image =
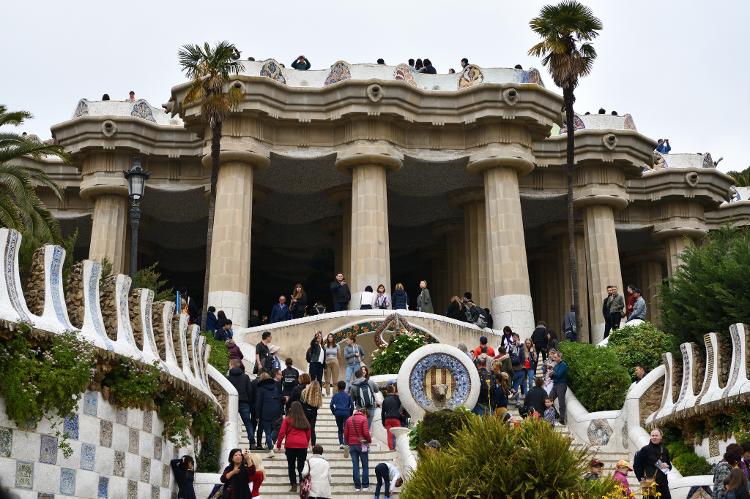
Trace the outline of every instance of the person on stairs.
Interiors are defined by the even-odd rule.
[[[315,427],[317,418],[318,410],[322,405],[322,395],[320,385],[317,380],[312,380],[312,382],[302,391],[300,399],[303,405],[303,409],[311,427],[311,444],[313,447],[316,443],[316,434]]]
[[[254,388],[249,377],[242,368],[242,364],[240,359],[231,359],[229,374],[227,377],[238,393],[238,412],[247,432],[250,448],[255,448],[255,426],[251,416],[255,409],[255,393]]]
[[[326,396],[330,395],[331,391],[335,392],[338,381],[340,369],[338,359],[340,349],[333,334],[329,333],[326,337],[324,345],[325,357],[324,373],[325,377],[323,388]]]
[[[302,470],[304,466],[311,437],[311,426],[304,413],[302,405],[298,400],[291,404],[287,415],[283,420],[276,445],[277,450],[279,451],[283,442],[285,445],[285,452],[287,459],[289,481],[290,483],[290,492],[297,492],[297,487],[298,479],[301,479]]]
[[[344,440],[343,433],[346,420],[352,415],[354,407],[351,396],[346,391],[346,383],[343,381],[338,381],[337,386],[338,391],[331,399],[329,407],[335,418],[338,430],[339,449],[344,449]]]
[[[256,396],[256,408],[257,418],[262,426],[266,441],[266,447],[271,453],[270,458],[273,458],[273,446],[275,433],[274,429],[278,421],[283,417],[283,400],[275,382],[268,373],[264,372],[260,375]],[[262,442],[258,442],[259,447]]]
[[[251,499],[251,494],[249,485],[252,481],[255,471],[255,467],[247,450],[243,453],[240,449],[236,448],[230,451],[229,456],[229,464],[224,470],[220,478],[220,482],[225,485],[225,496],[234,499]]]
[[[344,349],[344,357],[346,361],[345,381],[346,383],[347,389],[349,389],[354,373],[360,370],[365,353],[362,347],[356,343],[356,335],[352,332],[347,339],[347,344]]]
[[[387,395],[382,404],[381,417],[383,426],[384,426],[387,432],[388,446],[391,451],[395,450],[395,436],[391,433],[391,428],[396,428],[401,426],[400,422],[401,410],[401,403],[398,395],[395,389],[395,385],[392,384],[387,386]]]
[[[262,460],[259,454],[255,453],[250,453],[249,455],[252,462],[255,467],[255,473],[252,478],[251,483],[251,497],[255,498],[260,496],[260,488],[264,480],[266,475]]]
[[[359,370],[355,372],[355,378],[350,387],[349,393],[355,403],[355,407],[365,409],[368,420],[368,428],[372,423],[372,419],[377,404],[375,395],[378,390],[377,386],[373,381],[369,381],[366,376],[366,366],[362,366]]]
[[[304,477],[309,474],[311,478],[311,487],[308,499],[330,499],[332,495],[331,487],[332,477],[330,468],[330,464],[322,455],[324,451],[323,447],[319,445],[314,445],[312,449],[313,455],[306,461],[302,471],[302,476]]]
[[[403,479],[398,469],[395,465],[388,463],[379,463],[375,468],[375,473],[377,481],[375,490],[374,499],[379,499],[382,485],[384,485],[384,489],[385,499],[391,499],[391,494],[394,488],[399,487],[403,484]]]
[[[368,491],[369,487],[369,448],[372,440],[367,421],[367,409],[360,406],[346,422],[344,430],[344,439],[347,444],[352,463],[353,479],[355,491]]]

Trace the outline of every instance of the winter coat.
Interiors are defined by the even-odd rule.
[[[310,473],[311,479],[311,488],[309,497],[326,498],[332,497],[331,486],[332,479],[329,462],[320,455],[313,455],[305,462],[302,472],[303,477]]]
[[[434,313],[434,310],[430,294],[428,289],[424,287],[420,292],[417,299],[417,310],[421,312]]]
[[[182,465],[182,459],[171,459],[170,465],[175,477],[175,482],[178,488],[178,492],[177,495],[178,499],[197,499],[194,490],[194,471],[185,469]]]
[[[278,303],[273,306],[271,314],[269,318],[269,324],[274,323],[285,321],[291,319],[291,315],[288,306],[284,303]]]
[[[344,429],[344,441],[349,445],[360,445],[363,439],[365,443],[370,443],[372,440],[368,425],[368,421],[366,416],[360,412],[355,412],[354,415],[347,419]]]
[[[623,490],[627,498],[634,497],[629,487],[627,476],[619,471],[615,471],[613,475],[613,480],[617,482]]]
[[[545,406],[544,401],[548,396],[547,392],[541,387],[533,386],[527,393],[524,400],[524,406],[528,408],[532,408],[540,414],[544,414]]]
[[[255,390],[248,375],[240,368],[231,368],[227,377],[238,392],[238,402],[250,404],[252,408],[255,404]]]
[[[387,419],[400,419],[401,411],[401,403],[398,395],[392,394],[387,395],[382,403],[381,412],[381,419],[384,425],[386,420]]]
[[[352,415],[354,407],[353,401],[351,397],[348,393],[342,391],[336,393],[332,398],[329,406],[334,416],[344,416],[348,417]]]
[[[533,330],[531,337],[532,341],[537,348],[538,349],[542,348],[545,349],[547,348],[547,332],[546,328],[542,326],[538,326]]]
[[[257,387],[255,408],[258,419],[265,421],[274,421],[283,415],[283,399],[275,381],[272,379],[267,379],[259,382]]]
[[[249,499],[251,496],[249,485],[252,481],[253,476],[255,473],[255,466],[246,467],[244,468],[245,472],[238,473],[227,479],[226,475],[234,469],[234,465],[229,465],[224,470],[220,478],[220,482],[226,484],[229,490],[226,496],[230,499]]]
[[[404,309],[402,310],[408,309],[408,297],[407,293],[403,290],[395,290],[392,296],[392,306],[394,310],[399,309]]]
[[[278,438],[276,445],[277,449],[280,449],[283,441],[285,440],[284,446],[288,449],[306,449],[310,443],[311,435],[311,428],[303,430],[293,427],[289,417],[285,417],[280,428]]]
[[[332,294],[332,298],[334,303],[348,303],[351,299],[351,294],[349,286],[346,283],[342,284],[336,281],[330,284],[330,289]]]
[[[231,345],[226,345],[229,354],[229,358],[230,360],[235,359],[241,360],[245,357],[244,356],[241,351],[239,346],[235,343],[230,346]]]

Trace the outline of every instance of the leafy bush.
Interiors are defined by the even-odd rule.
[[[110,388],[110,401],[117,406],[127,408],[152,408],[159,389],[160,374],[157,365],[144,365],[133,360],[122,358],[105,376],[102,381],[102,385]]]
[[[726,334],[730,325],[736,323],[750,323],[750,231],[746,228],[724,228],[717,231],[712,231],[705,237],[700,246],[689,247],[682,255],[683,264],[673,276],[663,285],[661,290],[662,304],[661,314],[664,328],[675,335],[679,343],[693,341],[703,345],[703,336],[706,332],[715,331]]]
[[[452,443],[457,431],[465,426],[466,423],[472,414],[468,411],[464,410],[451,410],[447,409],[434,412],[428,412],[415,428],[414,447],[421,453],[424,447],[424,443],[434,439],[439,441],[443,447]]]
[[[181,447],[186,446],[189,442],[188,434],[191,422],[190,414],[186,408],[186,404],[183,397],[173,392],[166,392],[161,395],[157,401],[157,414],[164,424],[163,435],[171,442]]]
[[[409,354],[410,354],[418,348],[434,341],[431,336],[417,332],[410,334],[400,334],[394,337],[384,350],[375,350],[372,355],[371,372],[373,375],[397,373],[401,365]]]
[[[205,331],[201,333],[206,339],[207,345],[211,346],[208,362],[221,373],[226,373],[229,365],[229,353],[224,341],[214,339],[213,333],[209,331]]]
[[[642,365],[648,372],[661,364],[661,353],[672,351],[674,347],[674,337],[660,330],[649,321],[636,326],[627,326],[614,331],[609,336],[608,348],[613,349],[619,358],[619,362],[633,376],[635,366]]]
[[[157,269],[159,262],[156,262],[151,265],[140,269],[134,274],[131,289],[142,288],[147,288],[154,291],[154,301],[175,301],[175,296],[174,289],[167,286],[169,282],[165,279],[161,279],[162,275]]]
[[[704,458],[691,451],[672,457],[672,463],[679,471],[684,476],[703,475],[712,474],[712,465]]]
[[[593,497],[589,493],[592,487],[607,487],[602,484],[586,484],[582,477],[587,465],[587,450],[572,448],[568,438],[558,433],[546,422],[533,419],[526,420],[518,427],[512,427],[502,422],[501,418],[491,417],[470,417],[464,426],[457,430],[452,444],[439,451],[428,451],[424,453],[412,477],[405,485],[400,495],[401,499],[422,499],[426,497],[477,498],[496,499],[509,497],[527,499],[542,497],[569,497],[575,494],[581,497]],[[603,495],[609,491],[597,491]]]
[[[590,412],[620,409],[624,402],[625,395],[631,383],[630,377],[625,367],[620,364],[617,353],[613,349],[607,348],[601,348],[594,345],[566,341],[560,344],[560,348],[569,367],[568,377],[570,390],[573,390],[581,404]]]
[[[221,444],[223,433],[223,426],[220,421],[217,423],[218,418],[211,408],[206,406],[192,415],[191,427],[193,435],[201,440],[202,444],[196,460],[196,471],[200,472],[215,473],[219,471]]]

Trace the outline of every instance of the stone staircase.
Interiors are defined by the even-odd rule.
[[[336,421],[329,408],[330,397],[324,397],[323,405],[319,411],[316,424],[316,443],[323,446],[324,450],[323,456],[331,464],[332,484],[332,496],[338,499],[361,499],[367,497],[373,498],[376,483],[374,469],[377,464],[383,462],[394,463],[396,458],[396,452],[389,451],[385,443],[374,441],[369,452],[369,471],[370,487],[368,491],[362,492],[355,492],[353,483],[351,458],[344,458],[344,451],[339,448]],[[282,447],[281,451],[276,451],[274,458],[269,458],[269,453],[265,451],[260,452],[266,472],[266,477],[261,488],[261,497],[268,499],[275,498],[283,498],[288,499],[299,498],[299,494],[290,492],[286,457]],[[249,442],[243,424],[241,438],[239,448],[247,448]],[[392,497],[397,497],[399,493],[391,493]],[[308,456],[312,456],[312,451],[308,450]],[[381,497],[385,496],[381,489]]]

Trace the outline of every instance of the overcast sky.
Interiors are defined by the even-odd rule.
[[[431,58],[439,73],[458,67],[461,56],[483,67],[511,67],[516,64],[540,68],[547,87],[554,87],[545,69],[525,53],[536,40],[527,23],[546,2],[537,1],[351,0],[206,2],[193,0],[108,2],[80,1],[26,1],[3,4],[3,40],[0,46],[0,102],[12,110],[26,109],[36,116],[24,129],[46,139],[51,125],[69,119],[80,97],[97,100],[106,92],[114,99],[124,99],[130,89],[156,106],[168,100],[171,87],[183,79],[175,55],[180,44],[229,40],[241,48],[243,57],[275,58],[288,66],[299,53],[307,56],[315,69],[325,69],[340,58],[351,63],[374,62],[381,56],[392,66],[411,57]],[[747,0],[680,1],[642,0],[587,0],[605,26],[595,44],[599,56],[592,74],[582,81],[577,92],[577,112],[596,112],[599,107],[632,114],[639,131],[653,138],[670,137],[674,152],[711,152],[714,159],[725,157],[719,168],[725,171],[750,167],[748,116],[750,109],[750,59],[747,54],[750,4]]]

